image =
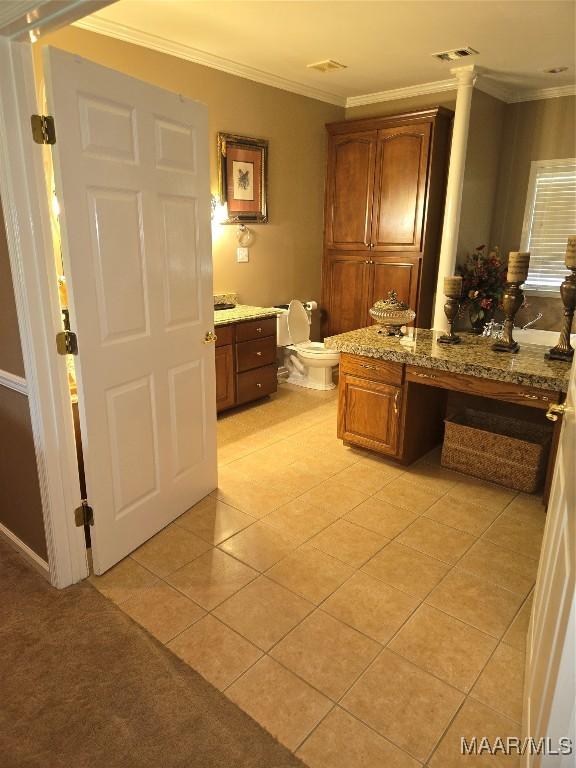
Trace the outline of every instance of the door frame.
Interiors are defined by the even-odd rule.
[[[61,589],[86,577],[89,573],[83,528],[75,526],[74,511],[81,501],[73,422],[66,366],[56,351],[55,336],[62,328],[43,164],[43,147],[32,142],[30,116],[38,111],[31,45],[0,37],[0,69],[3,73],[0,89],[0,192],[4,209],[6,232],[21,341],[41,497],[51,584]]]

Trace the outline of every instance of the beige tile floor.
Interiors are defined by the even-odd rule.
[[[218,489],[102,577],[92,578],[97,588],[301,757],[310,768],[449,768],[465,765],[516,766],[515,758],[492,757],[462,758],[459,737],[519,735],[526,631],[545,517],[541,501],[442,469],[437,450],[407,469],[363,451],[347,448],[335,437],[336,394],[310,391],[283,385],[275,397],[221,417],[218,424],[220,478]]]

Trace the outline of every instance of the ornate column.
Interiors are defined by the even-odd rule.
[[[443,308],[444,298],[443,292],[444,278],[454,274],[456,259],[460,220],[463,185],[472,95],[478,72],[474,65],[451,69],[458,82],[457,95],[447,184],[446,197],[438,270],[433,327],[438,330],[447,330],[448,326]]]

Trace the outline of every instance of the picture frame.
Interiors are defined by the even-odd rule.
[[[218,173],[220,202],[227,205],[227,217],[223,224],[268,223],[267,188],[268,140],[218,132]]]

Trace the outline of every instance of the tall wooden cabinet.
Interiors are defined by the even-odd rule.
[[[417,312],[416,323],[422,327],[429,327],[431,321],[444,201],[452,112],[443,107],[414,113],[329,124],[327,128],[329,136],[325,212],[325,242],[322,284],[323,335],[332,335],[371,324],[368,309],[377,299],[384,298],[392,289]]]

